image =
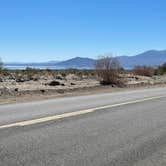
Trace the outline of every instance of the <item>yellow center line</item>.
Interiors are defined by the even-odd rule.
[[[151,100],[158,99],[166,97],[166,95],[162,95],[164,96],[157,96],[148,98],[140,99],[133,101],[126,102],[115,104],[104,106],[94,108],[78,111],[71,112],[69,113],[65,113],[57,115],[54,115],[46,117],[39,118],[31,120],[30,120],[19,122],[9,124],[0,126],[0,129],[8,128],[13,127],[25,126],[41,123],[50,121],[57,120],[65,118],[77,116],[90,113],[95,112],[95,111],[103,109],[116,107],[130,104],[139,103],[145,101]]]

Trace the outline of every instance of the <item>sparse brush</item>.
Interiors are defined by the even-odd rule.
[[[154,72],[154,68],[146,66],[137,66],[133,69],[133,73],[136,75],[145,76],[152,77],[153,76],[155,71]]]

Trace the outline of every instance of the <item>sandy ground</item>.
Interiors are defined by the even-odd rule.
[[[56,79],[51,77],[41,77],[40,79],[36,80],[30,80],[16,81],[16,79],[2,78],[1,77],[0,88],[0,104],[12,103],[19,102],[24,102],[37,100],[48,99],[52,98],[68,96],[83,95],[99,93],[110,93],[120,91],[130,90],[135,89],[146,88],[166,86],[166,76],[157,76],[149,77],[137,76],[129,74],[124,75],[122,76],[124,79],[125,85],[122,89],[116,86],[102,86],[98,83],[100,82],[94,78],[84,77],[79,78],[79,77],[71,74],[63,78],[61,77]],[[50,86],[49,83],[53,81],[57,81],[61,85]]]

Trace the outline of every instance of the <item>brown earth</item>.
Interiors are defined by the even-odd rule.
[[[35,79],[35,78],[31,79],[23,78],[18,79],[14,78],[10,78],[6,76],[0,77],[0,104],[18,102],[22,102],[46,99],[59,97],[68,96],[82,95],[98,93],[109,93],[118,91],[134,89],[143,88],[153,87],[164,86],[166,85],[166,76],[154,76],[152,77],[138,76],[131,74],[124,74],[120,76],[123,77],[124,83],[123,89],[114,85],[110,86],[102,86],[100,85],[98,80],[94,77],[82,76],[80,77],[73,74],[70,74],[65,77],[60,76],[62,75],[57,75],[56,77],[48,76],[42,76]]]

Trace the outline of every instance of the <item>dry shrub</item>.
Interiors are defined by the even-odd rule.
[[[155,69],[155,74],[157,75],[161,75],[166,74],[166,63],[163,64],[159,66]]]
[[[120,64],[117,58],[115,58],[107,56],[101,56],[103,57],[99,57],[99,58],[95,63],[95,67],[96,73],[99,79],[101,84],[104,85],[112,85],[110,84],[120,85],[122,83],[119,76],[120,70]]]
[[[144,66],[137,66],[133,69],[133,73],[136,75],[145,76],[152,77],[154,74],[154,69],[152,67]]]

